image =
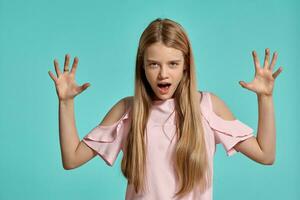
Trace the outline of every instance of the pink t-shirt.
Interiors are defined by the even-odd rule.
[[[146,171],[148,190],[144,193],[135,193],[132,183],[127,185],[126,196],[126,200],[176,200],[173,196],[177,190],[177,186],[171,158],[174,152],[177,139],[175,136],[175,114],[174,109],[175,105],[173,97],[172,99],[154,101],[151,110],[147,126],[147,137],[148,143],[147,148],[147,157],[146,161],[147,173]],[[213,177],[213,158],[216,148],[216,144],[221,143],[226,151],[228,156],[230,156],[237,152],[233,147],[239,142],[247,139],[253,136],[253,129],[248,126],[237,119],[229,121],[223,119],[214,113],[212,109],[212,105],[210,93],[203,91],[203,97],[199,104],[201,108],[202,116],[201,117],[205,135],[206,147],[208,151],[209,166]],[[103,126],[99,125],[92,129],[83,139],[88,146],[97,152],[100,157],[110,166],[112,166],[121,150],[124,152],[124,143],[127,137],[130,127],[131,117],[130,106],[121,118],[113,124],[109,126]],[[212,185],[205,192],[201,192],[196,188],[180,200],[212,200]]]

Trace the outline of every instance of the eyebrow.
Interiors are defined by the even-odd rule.
[[[160,62],[152,59],[148,59],[145,61],[150,62],[158,62],[158,63]],[[168,62],[180,62],[182,60],[171,60]]]

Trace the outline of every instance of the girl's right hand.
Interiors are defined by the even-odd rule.
[[[81,86],[78,86],[75,81],[75,75],[77,67],[78,62],[78,58],[76,56],[74,59],[71,71],[69,73],[69,63],[70,57],[67,53],[65,56],[64,68],[64,72],[62,74],[59,68],[59,65],[56,59],[54,61],[55,70],[57,75],[57,77],[53,75],[51,71],[48,71],[48,73],[54,82],[56,87],[56,91],[59,99],[59,101],[63,101],[72,100],[76,96],[86,89],[86,88],[90,86],[90,83],[86,83]]]

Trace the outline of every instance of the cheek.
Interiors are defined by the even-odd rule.
[[[153,85],[153,83],[156,84],[154,83],[156,79],[156,75],[153,73],[145,72],[146,77],[148,82],[149,82],[150,85]]]
[[[181,80],[183,76],[183,72],[179,71],[181,72],[179,72],[175,74],[174,73],[174,77],[177,83],[179,83]]]

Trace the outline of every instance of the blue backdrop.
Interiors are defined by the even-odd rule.
[[[110,107],[123,97],[133,95],[134,67],[139,37],[148,24],[157,17],[170,18],[182,24],[190,38],[195,57],[199,90],[214,92],[226,102],[236,117],[257,131],[258,109],[256,94],[241,87],[237,82],[241,80],[248,82],[254,78],[254,68],[251,51],[256,50],[262,63],[265,48],[269,47],[272,52],[276,50],[279,54],[275,71],[282,65],[283,71],[276,80],[274,95],[277,135],[276,163],[270,167],[256,163],[240,153],[228,158],[222,146],[218,145],[215,158],[214,193],[214,200],[232,199],[255,200],[280,200],[284,199],[293,200],[300,199],[299,182],[300,175],[299,170],[300,157],[297,153],[299,145],[299,107],[297,103],[299,99],[299,60],[300,44],[299,40],[300,28],[299,12],[300,6],[298,1],[287,0],[283,1],[260,0],[244,1],[139,1],[89,1],[33,0],[24,1],[8,0],[0,0],[0,88],[1,92],[0,133],[1,162],[0,169],[0,199],[92,199],[124,199],[126,187],[126,179],[122,176],[120,168],[122,152],[112,168],[108,167],[101,158],[97,157],[79,168],[67,171],[62,166],[59,142],[58,123],[58,101],[53,82],[48,74],[49,69],[55,74],[53,63],[54,58],[58,59],[62,68],[65,53],[70,53],[72,62],[75,55],[79,57],[79,62],[76,79],[79,85],[89,81],[92,86],[75,98],[76,127],[81,138],[100,122]]]

